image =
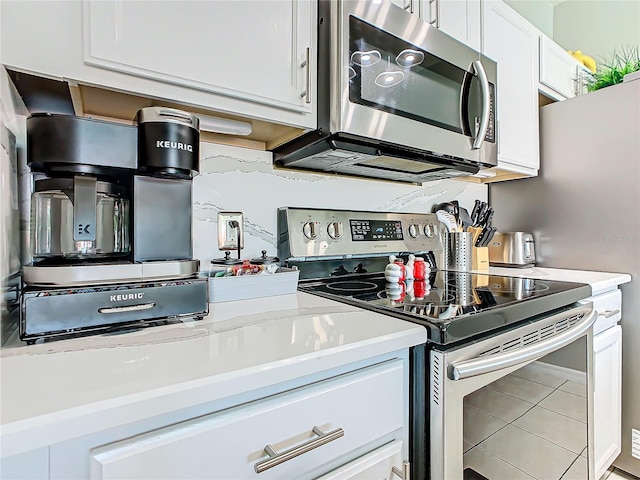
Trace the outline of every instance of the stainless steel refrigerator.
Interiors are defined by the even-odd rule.
[[[623,307],[622,314],[623,362],[622,399],[622,452],[613,465],[640,477],[640,460],[631,456],[632,429],[640,430],[640,142],[640,78],[543,107],[540,112],[541,175],[535,178],[492,184],[489,190],[490,203],[495,208],[494,223],[500,231],[529,231],[534,233],[538,266],[626,273],[632,274],[632,281],[622,286]]]

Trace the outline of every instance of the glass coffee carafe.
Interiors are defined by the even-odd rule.
[[[127,255],[130,251],[130,201],[127,197],[125,188],[118,184],[97,180],[94,176],[76,176],[72,178],[50,178],[36,181],[31,203],[31,248],[33,257],[37,259],[105,259]]]

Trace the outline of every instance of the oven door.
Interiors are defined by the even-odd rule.
[[[491,165],[497,164],[494,115],[495,107],[496,63],[387,0],[331,2],[332,25],[331,56],[331,131],[362,138],[383,140],[388,143]]]
[[[431,479],[468,479],[481,480],[520,479],[559,480],[563,478],[594,479],[593,433],[592,327],[597,315],[589,306],[577,307],[530,322],[524,326],[500,335],[449,351],[431,350],[430,411]]]

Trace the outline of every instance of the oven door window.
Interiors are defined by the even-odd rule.
[[[407,42],[375,27],[352,15],[349,19],[349,98],[351,102],[363,105],[472,137],[475,133],[482,109],[482,97],[481,86],[477,76]]]
[[[536,361],[514,371],[465,396],[463,402],[463,446],[464,479],[483,479],[530,478],[542,480],[559,480],[565,478],[588,479],[588,413],[587,337],[582,337],[570,344]]]

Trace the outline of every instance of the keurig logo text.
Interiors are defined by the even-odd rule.
[[[110,302],[130,300],[141,299],[142,299],[144,295],[144,291],[140,293],[120,294],[110,296]]]
[[[193,152],[193,148],[192,145],[179,142],[167,141],[156,141],[156,147],[158,148],[173,149],[182,150],[190,152]]]

